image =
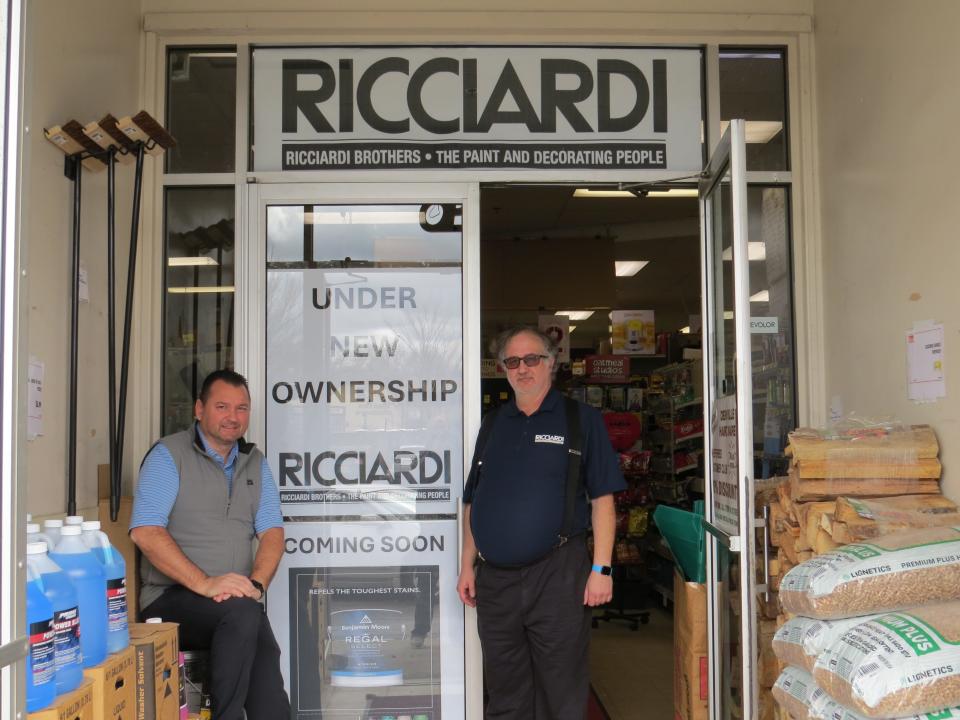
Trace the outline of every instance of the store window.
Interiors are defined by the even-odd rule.
[[[168,51],[167,98],[166,126],[178,144],[166,153],[167,173],[192,173],[233,172],[235,168],[236,62],[236,52],[234,47],[209,47],[205,48],[175,48]]]
[[[748,189],[748,250],[750,273],[751,340],[753,373],[755,468],[756,477],[763,478],[787,474],[787,460],[784,454],[787,433],[796,426],[795,360],[791,252],[788,234],[789,220],[789,195],[787,187],[750,185]]]
[[[790,169],[788,149],[786,59],[784,49],[761,49],[737,47],[722,47],[719,54],[720,112],[724,129],[731,118],[746,119],[747,171],[784,171]]]
[[[194,402],[205,375],[216,369],[233,366],[234,286],[235,247],[234,242],[234,187],[190,187],[186,188],[168,188],[166,192],[164,317],[163,434],[185,429],[192,422]]]

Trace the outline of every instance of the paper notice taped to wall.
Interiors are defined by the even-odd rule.
[[[918,323],[906,336],[908,383],[908,398],[916,402],[932,402],[946,397],[944,345],[944,328],[943,324],[925,323]]]

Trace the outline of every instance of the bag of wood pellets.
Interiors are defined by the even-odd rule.
[[[812,676],[806,671],[796,667],[787,666],[777,679],[772,689],[773,696],[782,709],[788,713],[795,720],[810,720],[814,716],[810,716],[811,703],[818,688]]]
[[[815,700],[811,703],[811,717],[817,720],[871,720],[865,716],[841,705],[824,693],[819,701]],[[895,720],[955,720],[960,719],[960,708],[950,708],[928,713],[916,714],[901,718]]]
[[[824,649],[832,644],[847,630],[855,625],[877,617],[876,615],[834,620],[822,620],[800,616],[791,619],[778,629],[773,638],[772,645],[775,654],[782,663],[805,669],[812,673],[817,658]]]
[[[868,718],[898,718],[930,712],[934,718],[953,716],[933,713],[942,708],[960,706],[960,601],[926,606],[884,615],[852,627],[818,657],[813,674],[817,683],[836,701]]]
[[[960,530],[956,527],[932,527],[899,532],[880,537],[871,542],[847,545],[798,565],[785,574],[780,585],[780,598],[783,608],[790,613],[823,619],[837,619],[891,611],[932,602],[960,599]]]

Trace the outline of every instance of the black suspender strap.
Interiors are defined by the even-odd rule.
[[[575,520],[576,501],[578,493],[582,491],[580,484],[580,480],[582,456],[582,440],[579,403],[570,397],[564,397],[566,413],[566,432],[568,440],[567,450],[568,454],[567,475],[565,493],[565,500],[564,521],[559,537],[558,547],[566,543],[572,534]]]
[[[492,432],[493,427],[499,408],[493,408],[483,417],[475,445],[471,468],[469,472],[466,485],[470,487],[474,493],[479,482],[483,461],[483,454],[487,443]]]

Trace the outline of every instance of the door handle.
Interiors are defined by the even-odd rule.
[[[762,591],[766,602],[770,602],[770,573],[769,569],[770,559],[770,526],[769,505],[763,505],[763,517],[755,520],[755,528],[762,527],[763,533],[763,584],[757,587],[758,592]]]

